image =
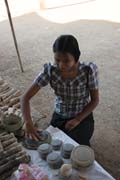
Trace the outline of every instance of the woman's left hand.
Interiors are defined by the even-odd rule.
[[[75,118],[70,120],[66,123],[65,128],[66,130],[70,131],[76,127],[76,126],[80,124],[80,120],[79,120]]]

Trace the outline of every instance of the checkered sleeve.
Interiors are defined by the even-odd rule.
[[[92,63],[90,63],[89,66],[90,67],[88,75],[88,83],[89,89],[98,89],[99,84],[98,80],[99,82],[98,77],[98,68],[96,64]]]
[[[44,64],[43,69],[42,70],[34,80],[34,83],[41,87],[43,87],[47,85],[48,85],[50,77],[49,72],[50,67],[50,63],[48,64]]]

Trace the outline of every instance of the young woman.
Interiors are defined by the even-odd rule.
[[[98,70],[97,66],[93,63],[88,63],[80,62],[79,59],[81,53],[80,52],[78,43],[75,37],[71,35],[62,35],[56,39],[53,45],[54,60],[55,58],[54,64],[49,63],[44,65],[42,72],[36,78],[31,86],[24,95],[21,100],[21,105],[24,119],[26,123],[26,135],[31,138],[36,139],[40,138],[37,133],[37,131],[33,125],[30,113],[30,107],[29,102],[32,97],[44,86],[45,86],[49,83],[54,90],[56,98],[55,101],[55,106],[51,122],[51,126],[57,127],[65,132],[69,136],[80,144],[90,145],[90,139],[93,133],[94,129],[94,124],[93,111],[97,106],[99,101],[98,82]]]

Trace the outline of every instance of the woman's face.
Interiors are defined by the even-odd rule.
[[[55,54],[54,52],[54,56],[55,62],[59,67],[62,72],[67,72],[71,71],[75,69],[77,63],[76,62],[74,57],[69,53],[56,52]]]

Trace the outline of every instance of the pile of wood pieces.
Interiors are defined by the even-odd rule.
[[[20,90],[17,90],[13,88],[11,88],[9,84],[4,80],[0,77],[0,129],[3,129],[7,132],[14,132],[15,135],[19,137],[22,137],[24,135],[24,131],[22,130],[23,122],[22,116],[20,108],[20,100],[21,94]]]
[[[29,163],[30,161],[30,156],[26,154],[26,153],[23,149],[21,145],[17,142],[17,140],[14,135],[13,133],[7,134],[9,133],[3,132],[1,133],[0,134],[0,180],[5,180],[9,177],[10,177],[13,172],[17,169],[20,163]]]
[[[20,98],[21,94],[20,90],[17,90],[13,88],[11,88],[9,84],[4,80],[0,77],[0,111],[1,109],[4,113],[8,113],[7,112],[9,108],[10,107],[14,107],[12,108],[16,109],[20,108]]]

